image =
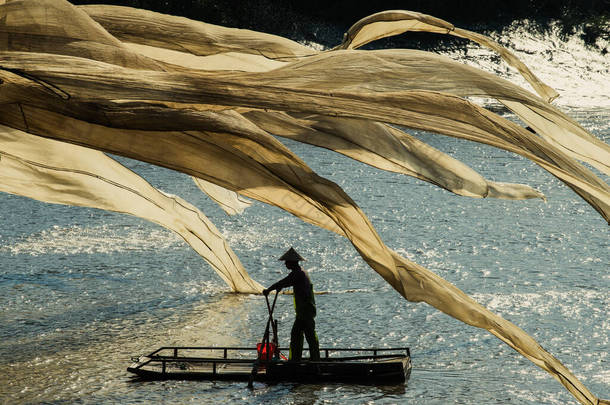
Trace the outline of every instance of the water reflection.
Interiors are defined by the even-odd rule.
[[[401,398],[406,392],[406,385],[378,386],[371,385],[333,384],[309,384],[283,383],[267,385],[262,383],[255,384],[255,389],[250,399],[252,403],[273,403],[277,402],[277,398],[282,398],[282,404],[301,405],[309,405],[324,402],[332,398],[332,403],[354,403],[371,402],[378,403],[379,401],[392,402],[397,402],[405,399]]]
[[[13,346],[19,349],[18,359],[9,354],[0,358],[0,366],[5,371],[0,379],[0,397],[17,402],[36,402],[42,399],[68,400],[85,397],[111,390],[119,391],[131,390],[125,386],[129,379],[125,370],[132,355],[149,352],[163,345],[174,345],[227,346],[240,344],[246,324],[240,320],[248,319],[251,308],[247,297],[228,293],[212,295],[207,301],[194,306],[187,305],[165,310],[168,314],[161,314],[153,309],[125,319],[115,319],[103,322],[92,321],[81,328],[60,329],[25,340],[16,337],[5,343],[5,347]]]
[[[412,346],[414,371],[407,387],[265,385],[260,383],[252,393],[244,383],[167,381],[132,384],[126,369],[131,356],[147,353],[163,345],[252,345],[261,338],[268,312],[262,296],[234,296],[188,247],[153,226],[119,214],[101,216],[84,209],[54,207],[25,199],[4,196],[0,213],[7,215],[0,252],[0,384],[0,398],[7,403],[247,403],[398,403],[421,404],[472,403],[565,403],[573,399],[552,378],[486,332],[467,327],[423,304],[407,303],[365,265],[345,239],[318,230],[276,210],[257,204],[236,220],[221,213],[212,217],[255,279],[267,285],[284,274],[276,261],[278,246],[290,238],[306,247],[307,265],[317,290],[330,292],[316,298],[319,312],[315,322],[322,345],[339,347]],[[608,347],[607,301],[607,226],[566,188],[530,164],[484,147],[421,133],[421,138],[477,166],[485,176],[497,173],[497,168],[480,167],[480,161],[502,164],[502,181],[520,181],[523,177],[544,188],[549,203],[492,201],[457,198],[412,180],[355,166],[352,162],[320,150],[289,144],[315,169],[339,182],[372,218],[382,237],[402,254],[425,265],[472,294],[477,300],[535,334],[540,343],[585,377],[594,393],[607,393],[608,377],[601,348]],[[191,183],[171,172],[145,166],[151,180],[212,212],[198,188],[181,189]],[[280,321],[280,343],[285,348],[294,316],[292,296],[279,296],[275,314]],[[606,119],[586,123],[603,127],[599,136],[608,138]],[[89,251],[84,247],[94,240],[98,248]],[[53,248],[59,237],[61,249]],[[461,213],[476,213],[463,219]],[[37,218],[30,225],[25,218]]]

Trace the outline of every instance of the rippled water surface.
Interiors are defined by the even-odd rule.
[[[163,191],[181,196],[198,206],[219,227],[252,276],[266,285],[287,274],[276,259],[291,244],[307,259],[306,266],[317,290],[326,293],[318,296],[317,326],[322,346],[411,346],[414,370],[405,387],[380,387],[335,385],[257,384],[253,392],[240,382],[132,382],[126,371],[131,356],[153,350],[162,345],[253,345],[261,336],[267,319],[263,297],[231,294],[219,278],[178,236],[153,224],[132,217],[90,209],[52,205],[5,194],[0,195],[0,368],[0,398],[3,403],[208,403],[217,402],[307,404],[311,403],[440,404],[562,404],[575,402],[558,382],[485,331],[469,327],[423,304],[407,303],[367,266],[343,238],[304,223],[278,209],[256,203],[239,217],[228,217],[202,195],[187,176],[134,161],[120,160]],[[529,161],[492,148],[436,135],[418,133],[420,138],[464,161],[494,181],[526,182],[542,191],[549,200],[509,201],[468,199],[403,176],[382,172],[330,152],[282,140],[318,172],[341,185],[365,211],[386,243],[401,254],[425,266],[457,285],[484,305],[523,328],[573,371],[597,396],[610,397],[609,320],[610,262],[609,231],[604,220],[568,188]],[[568,112],[599,137],[610,143],[610,104],[601,95],[594,104],[568,108]],[[276,310],[282,345],[287,345],[293,314],[291,297],[280,297]]]

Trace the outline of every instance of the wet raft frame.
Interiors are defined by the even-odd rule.
[[[279,360],[261,361],[255,380],[263,382],[281,382],[320,383],[331,382],[384,385],[404,384],[409,378],[412,366],[409,348],[371,348],[367,349],[349,348],[320,348],[322,357],[320,361],[283,361]],[[180,379],[187,380],[225,380],[248,381],[252,373],[252,369],[256,360],[256,348],[232,347],[186,347],[164,346],[147,355],[131,359],[134,363],[126,369],[140,378],[150,380]],[[341,352],[351,355],[336,356]],[[279,350],[287,352],[287,347]]]

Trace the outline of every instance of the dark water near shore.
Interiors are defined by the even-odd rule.
[[[317,290],[328,293],[318,296],[317,326],[322,346],[411,346],[414,368],[409,384],[398,388],[332,385],[313,386],[256,384],[256,391],[231,382],[168,382],[132,383],[126,371],[130,357],[166,345],[253,345],[263,333],[266,312],[263,297],[231,294],[219,278],[179,237],[153,224],[132,217],[90,209],[52,205],[5,194],[0,195],[0,403],[18,403],[206,403],[219,402],[308,404],[312,403],[509,404],[562,404],[575,402],[559,383],[485,331],[471,328],[423,304],[407,303],[367,266],[344,239],[304,223],[278,209],[257,203],[239,217],[228,217],[202,194],[188,177],[139,162],[120,160],[165,192],[177,194],[198,206],[221,230],[251,275],[266,285],[286,274],[276,259],[291,244],[307,259],[306,265]],[[527,183],[541,190],[549,200],[509,201],[471,199],[457,196],[405,176],[382,172],[321,149],[282,140],[319,173],[341,185],[360,205],[390,247],[441,275],[494,311],[522,327],[565,364],[599,397],[610,398],[610,319],[610,250],[608,224],[572,191],[528,160],[485,146],[420,132],[420,138],[465,162],[492,180]],[[576,39],[562,41],[551,31],[542,38],[516,26],[498,34],[540,77],[564,95],[557,103],[595,135],[610,143],[609,57],[587,48]],[[522,83],[512,72],[497,67],[492,55],[466,46],[451,55]],[[289,296],[278,299],[281,345],[287,345],[293,310]]]

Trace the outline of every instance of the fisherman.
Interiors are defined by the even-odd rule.
[[[293,293],[296,316],[291,332],[289,360],[297,361],[301,360],[302,356],[304,336],[309,344],[310,359],[315,361],[320,359],[318,338],[315,329],[315,322],[316,310],[313,286],[307,274],[300,266],[298,262],[305,260],[291,247],[279,260],[285,261],[285,266],[291,271],[289,275],[283,279],[275,283],[268,288],[262,291],[266,297],[271,291],[275,290],[279,291],[284,288],[289,287],[293,287]]]

